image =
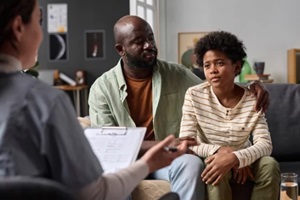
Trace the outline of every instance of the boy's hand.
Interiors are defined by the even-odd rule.
[[[245,166],[247,167],[239,168],[241,169],[233,168],[233,179],[238,183],[244,184],[249,176],[250,178],[250,179],[254,181],[254,176],[253,174],[250,166]]]
[[[213,155],[206,158],[205,161],[206,167],[201,175],[203,181],[207,184],[217,185],[224,175],[230,171],[233,167],[237,165],[239,161],[235,155],[236,154],[230,153],[217,153]]]

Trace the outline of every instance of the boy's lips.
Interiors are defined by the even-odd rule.
[[[210,80],[213,82],[221,80],[220,79],[220,77],[212,77]]]

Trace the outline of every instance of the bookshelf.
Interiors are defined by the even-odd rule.
[[[287,53],[287,65],[288,71],[287,76],[288,83],[295,84],[300,83],[300,49],[289,49]]]
[[[246,75],[245,75],[244,79],[248,81],[249,82],[253,81],[258,80],[264,83],[272,83],[273,81],[274,80],[269,78],[270,74],[248,74]]]

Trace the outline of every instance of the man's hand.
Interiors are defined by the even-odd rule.
[[[269,94],[264,85],[259,81],[254,81],[252,82],[251,82],[248,88],[252,95],[254,95],[257,99],[257,101],[254,109],[256,110],[254,111],[260,111],[262,108],[262,110],[264,113],[267,109],[269,105]]]
[[[254,182],[254,178],[255,179],[250,166],[245,166],[247,167],[239,168],[241,169],[233,168],[233,179],[238,183],[244,184],[249,176]]]
[[[165,148],[167,146],[172,146],[172,145],[176,139],[173,135],[171,135],[167,137],[162,141],[158,143],[147,151],[141,158],[143,160],[148,164],[149,169],[149,173],[151,173],[159,169],[164,167],[170,165],[173,160],[182,155],[186,152],[187,148],[187,142],[183,141],[181,144],[176,146],[176,151],[166,151]]]
[[[183,136],[185,137],[180,137],[176,139],[175,145],[179,145],[180,144],[184,141],[188,143],[187,144],[188,147],[198,145],[197,140],[196,142],[196,137],[188,136]],[[195,152],[188,148],[186,152],[186,154],[198,155]]]
[[[142,143],[138,156],[138,158],[139,158],[145,154],[148,150],[160,142],[158,141],[150,141],[144,140]]]
[[[179,145],[182,141],[186,141],[188,146],[193,146],[198,145],[196,138],[197,137],[189,136],[185,136],[183,137],[179,137],[176,141]]]

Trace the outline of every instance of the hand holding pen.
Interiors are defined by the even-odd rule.
[[[177,151],[177,147],[175,147],[179,145],[184,141],[188,142],[187,143],[187,145],[188,147],[190,146],[194,146],[198,144],[196,140],[196,137],[192,136],[183,136],[185,137],[181,137],[176,139],[175,140],[173,144],[169,146],[165,146],[164,149],[167,151],[171,152],[175,152]],[[190,154],[194,154],[195,156],[195,153],[191,150],[188,148],[187,149],[186,153]]]
[[[173,160],[178,157],[184,154],[187,150],[187,141],[183,141],[179,144],[175,146],[173,145],[176,144],[177,139],[172,135],[170,135],[162,141],[157,144],[147,151],[140,159],[145,160],[149,167],[149,173],[151,173],[156,170],[166,166],[170,165]]]

